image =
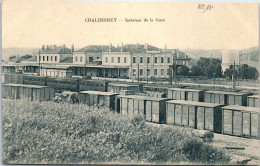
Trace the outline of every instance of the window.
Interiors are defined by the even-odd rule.
[[[150,76],[150,69],[147,69],[147,76]]]
[[[111,58],[111,63],[114,63],[114,57]]]
[[[43,61],[45,61],[45,56],[43,56]]]
[[[164,69],[161,69],[161,75],[164,75]]]
[[[133,57],[133,63],[136,63],[136,57]]]
[[[168,56],[168,63],[170,63],[170,58]]]
[[[136,74],[136,69],[133,69],[133,73],[132,73],[134,77]]]
[[[154,69],[154,74],[156,77],[157,73],[157,69]]]
[[[125,56],[124,58],[124,62],[125,64],[127,60]]]
[[[157,59],[159,58],[155,57],[155,62],[153,63],[157,63]]]
[[[105,63],[108,63],[108,57],[105,57]]]
[[[118,57],[118,63],[120,63],[120,57]]]
[[[51,55],[51,61],[53,61],[53,57]]]
[[[99,59],[99,57],[96,58]]]
[[[164,59],[165,58],[161,57],[161,63],[164,63]]]
[[[143,63],[143,57],[140,57],[140,63]]]
[[[77,62],[77,55],[75,58],[75,62]],[[56,58],[55,56],[55,60],[56,62]]]
[[[140,69],[140,76],[143,76],[143,69]]]
[[[49,56],[47,56],[47,61],[49,61]]]
[[[55,61],[57,61],[57,56],[55,56]]]
[[[80,62],[82,62],[82,55],[80,58]]]
[[[89,62],[93,62],[93,57],[89,57]]]
[[[147,63],[150,63],[150,57],[147,57]]]

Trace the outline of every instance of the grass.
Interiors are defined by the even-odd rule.
[[[74,104],[64,103],[28,101],[3,99],[2,104],[3,150],[3,164],[51,164],[74,163],[123,163],[154,164],[187,163],[226,163],[230,160],[223,150],[215,148],[201,141],[199,138],[195,137],[191,129],[173,126],[174,127],[160,127],[147,124],[141,116],[131,117],[123,116],[109,111],[105,109],[91,109],[82,104]]]

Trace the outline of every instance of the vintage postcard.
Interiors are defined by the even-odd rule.
[[[131,164],[157,164],[179,165],[188,164],[223,164],[227,165],[246,164],[260,165],[260,150],[259,71],[259,7],[257,3],[169,2],[104,1],[55,0],[2,0],[2,7],[2,152],[2,164]]]

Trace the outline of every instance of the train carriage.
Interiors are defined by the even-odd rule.
[[[108,92],[108,82],[103,80],[86,80],[82,79],[81,81],[80,79],[79,86],[79,90],[82,91],[99,91]]]
[[[221,131],[221,107],[224,105],[216,104],[190,101],[176,100],[166,101],[166,123],[191,127],[197,129],[207,130],[220,133]]]
[[[259,95],[254,95],[252,96],[248,96],[247,101],[247,106],[252,107],[259,107]]]
[[[65,90],[78,91],[79,89],[79,81],[81,80],[76,79],[60,78],[51,77],[47,77],[46,79],[47,83],[47,86],[53,87],[56,90]]]
[[[24,84],[35,85],[46,86],[47,84],[47,82],[46,77],[42,76],[33,76],[25,75],[24,78]]]
[[[233,106],[226,106],[222,108],[222,130],[223,134],[227,134],[230,135],[247,137],[256,138],[260,138],[259,132],[260,118],[259,108],[253,107],[237,106],[231,105]]]

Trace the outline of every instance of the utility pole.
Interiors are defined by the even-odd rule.
[[[39,50],[39,75],[41,75],[41,65],[40,60],[41,62],[40,52],[40,48]]]
[[[147,62],[147,85],[148,83],[148,60]],[[147,59],[146,58],[146,60],[147,60]]]
[[[137,68],[138,72],[137,70],[138,74],[138,84],[140,84],[140,80],[139,67],[139,62],[138,65],[138,70]]]
[[[116,74],[118,74],[117,81],[119,80],[120,71],[119,67],[117,68],[118,70],[117,69],[118,73]]]
[[[235,60],[234,63],[233,72],[232,79],[233,85],[233,89],[236,89],[236,77],[235,64]]]
[[[177,61],[176,63],[177,59],[177,49],[175,49],[176,60],[173,61],[174,65],[174,74],[175,86],[177,86]]]

